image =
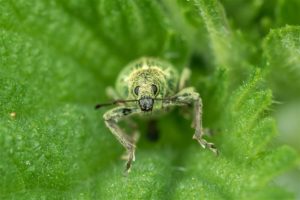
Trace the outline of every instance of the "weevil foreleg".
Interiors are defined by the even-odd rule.
[[[135,136],[131,137],[129,135],[125,134],[123,130],[118,126],[118,122],[128,116],[139,112],[139,109],[132,107],[117,107],[106,112],[103,117],[104,117],[105,123],[112,133],[123,146],[126,149],[127,153],[127,157],[126,155],[127,160],[126,167],[126,171],[124,172],[128,173],[130,170],[132,163],[135,159],[135,145],[136,141],[134,137]]]
[[[114,100],[120,99],[120,97],[118,93],[117,92],[113,87],[110,86],[106,88],[106,92],[107,96]]]
[[[170,99],[163,103],[168,106],[180,106],[193,104],[194,106],[194,116],[192,125],[195,130],[195,134],[193,135],[193,139],[197,140],[199,143],[203,148],[207,148],[217,155],[218,151],[213,143],[210,143],[206,141],[203,137],[204,133],[202,125],[202,101],[200,96],[199,93],[195,92],[194,88],[192,87],[188,87],[190,88],[185,88],[183,89],[177,94]]]
[[[179,82],[179,88],[178,88],[180,92],[185,86],[186,86],[187,82],[190,78],[191,72],[189,68],[185,67],[182,72],[181,75]]]

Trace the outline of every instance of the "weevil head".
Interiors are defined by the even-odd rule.
[[[154,68],[148,69],[150,68],[145,68],[147,69],[142,69],[138,70],[131,74],[129,83],[130,83],[128,88],[130,93],[131,94],[129,98],[132,99],[136,99],[141,110],[145,112],[151,111],[156,107],[154,106],[159,106],[159,103],[154,101],[156,100],[154,99],[161,98],[165,95],[165,89],[164,85],[165,81],[164,74],[159,70],[161,69]]]
[[[138,104],[141,110],[147,112],[152,110],[154,105],[154,100],[156,97],[158,93],[158,88],[157,84],[153,83],[144,83],[142,84],[137,85],[133,88],[133,92],[136,96],[138,101]]]

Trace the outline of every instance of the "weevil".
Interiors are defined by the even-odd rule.
[[[157,58],[143,57],[128,64],[120,73],[117,79],[115,90],[111,86],[108,91],[109,95],[116,100],[114,102],[96,105],[95,109],[109,105],[117,105],[117,107],[107,111],[103,116],[105,124],[111,132],[126,150],[126,154],[124,157],[126,160],[126,166],[125,173],[129,173],[133,161],[135,161],[135,153],[137,138],[135,134],[131,136],[125,133],[118,124],[119,120],[129,119],[134,115],[145,115],[162,112],[168,108],[176,106],[182,106],[193,105],[193,119],[192,126],[195,130],[193,137],[203,148],[207,148],[217,155],[218,151],[213,143],[207,142],[203,137],[204,134],[202,126],[202,101],[198,92],[196,92],[194,87],[184,87],[190,75],[190,71],[186,67],[183,71],[180,76],[177,70],[168,62]]]

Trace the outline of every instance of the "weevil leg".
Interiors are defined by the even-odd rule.
[[[134,142],[135,140],[135,143],[137,143],[140,137],[140,132],[138,130],[137,122],[136,124],[132,119],[128,119],[128,124],[130,128],[131,131],[132,129],[132,138]]]
[[[218,155],[218,151],[213,143],[210,143],[206,141],[203,137],[204,133],[202,125],[202,101],[200,96],[199,93],[195,92],[194,88],[190,87],[182,89],[178,94],[177,94],[169,100],[166,101],[167,106],[180,106],[193,104],[194,106],[194,114],[192,126],[195,130],[195,134],[193,135],[193,139],[197,140],[199,143],[203,148],[207,148],[213,152],[214,154]]]
[[[206,141],[207,140],[203,139],[204,131],[202,125],[202,100],[199,94],[197,93],[195,94],[198,94],[198,99],[195,99],[194,106],[194,110],[195,130],[195,134],[193,135],[193,139],[197,140],[202,147],[210,149],[211,151],[217,155],[218,155],[218,151],[214,144]]]
[[[179,91],[181,91],[185,86],[187,82],[190,78],[191,72],[189,68],[187,67],[185,67],[182,72],[180,77],[179,84]]]
[[[127,174],[130,170],[132,163],[135,159],[135,147],[136,149],[135,142],[136,144],[135,138],[133,138],[126,134],[124,132],[118,125],[118,121],[119,121],[130,115],[140,112],[140,110],[134,107],[125,107],[121,106],[107,111],[103,116],[106,126],[109,128],[112,133],[116,138],[122,145],[126,150],[127,152],[127,160],[125,173]]]
[[[126,119],[127,124],[129,128],[130,131],[131,129],[131,141],[132,139],[134,146],[137,143],[140,137],[140,131],[139,133],[137,124],[131,119],[130,118]],[[121,159],[126,160],[128,160],[130,156],[131,155],[127,152],[125,152],[121,157]]]
[[[114,100],[120,99],[120,97],[118,93],[117,92],[113,87],[110,86],[106,88],[106,95],[110,98]]]

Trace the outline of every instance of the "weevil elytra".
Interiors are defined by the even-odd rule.
[[[185,87],[185,83],[189,77],[189,70],[185,68],[180,77],[176,69],[169,62],[154,58],[144,57],[130,63],[122,70],[117,79],[115,89],[111,88],[108,91],[110,96],[116,100],[111,103],[96,105],[96,109],[108,105],[117,105],[117,107],[107,111],[103,116],[106,125],[119,142],[123,145],[127,152],[125,157],[127,161],[126,166],[126,174],[130,170],[132,163],[135,159],[135,152],[137,137],[128,135],[118,126],[118,122],[133,115],[146,115],[150,113],[156,113],[170,107],[192,105],[194,106],[193,119],[192,127],[196,130],[192,138],[197,140],[203,148],[207,148],[216,154],[219,154],[213,143],[210,143],[203,139],[202,116],[202,101],[199,94],[195,90],[193,87]]]

